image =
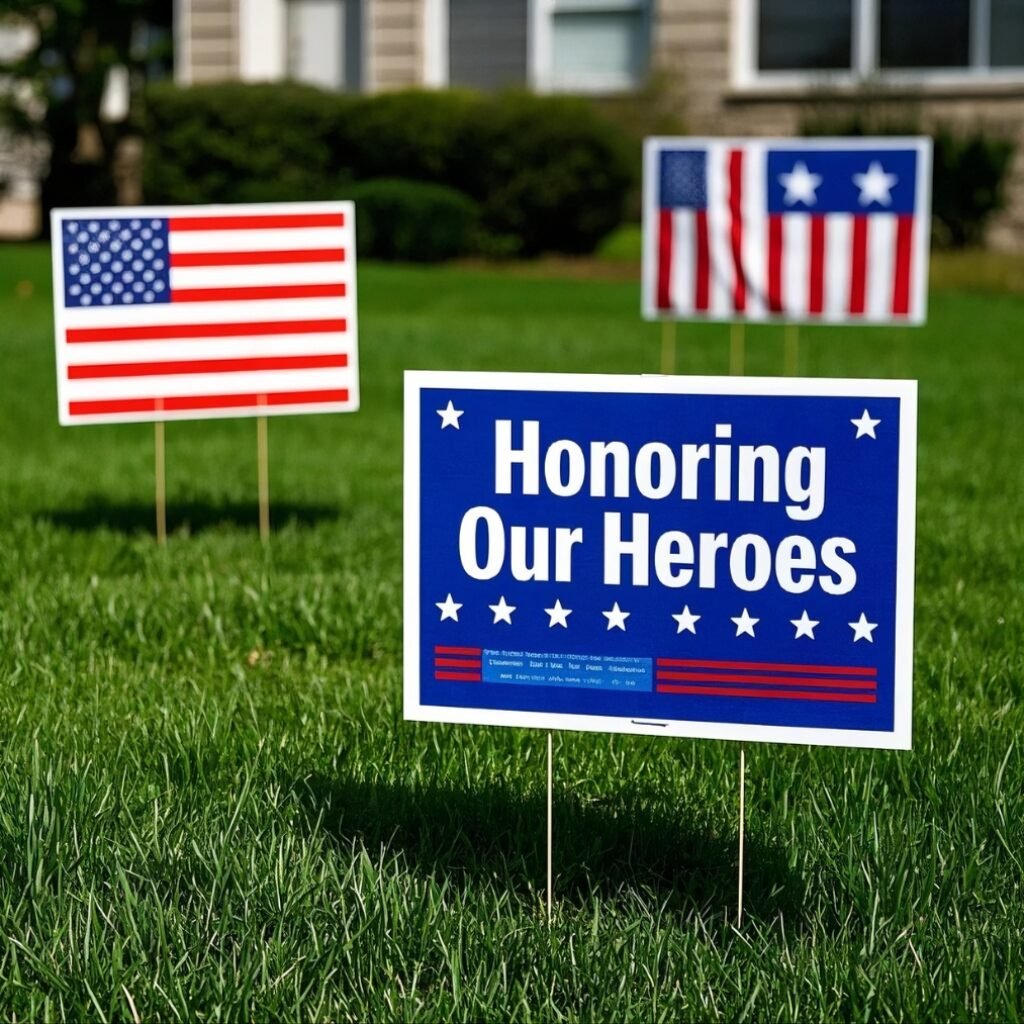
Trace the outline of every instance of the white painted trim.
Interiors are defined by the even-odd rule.
[[[730,80],[734,88],[748,88],[753,82],[752,70],[757,67],[757,45],[756,22],[752,14],[752,5],[758,0],[731,0],[730,35]]]
[[[972,0],[970,11],[969,46],[969,63],[972,68],[987,68],[990,64],[991,14],[991,0]]]
[[[404,375],[403,574],[403,692],[405,720],[684,737],[891,749],[911,749],[916,482],[917,381],[909,380],[763,378],[503,372],[406,371]],[[752,725],[678,720],[653,722],[614,717],[424,705],[420,699],[420,434],[421,390],[442,387],[477,390],[648,394],[745,395],[892,398],[900,399],[900,432],[898,465],[897,548],[894,656],[894,715],[892,731],[873,731]]]
[[[851,11],[852,22],[851,29],[851,63],[855,75],[862,79],[868,78],[877,66],[878,44],[877,30],[878,26],[878,13],[877,0],[853,0]]]
[[[551,75],[552,61],[552,19],[554,8],[553,0],[528,0],[527,65],[527,82],[530,87],[539,92],[550,92],[552,87]]]
[[[242,81],[280,81],[288,76],[288,40],[286,0],[238,0],[238,22],[239,76]]]
[[[423,63],[421,70],[421,81],[424,86],[432,88],[443,88],[449,84],[450,71],[449,52],[449,9],[448,0],[423,0],[422,14],[423,20],[423,37],[422,41]]]

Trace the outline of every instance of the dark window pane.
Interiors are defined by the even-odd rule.
[[[881,68],[947,68],[966,67],[969,61],[970,0],[879,0],[879,60]]]
[[[851,68],[852,44],[852,0],[762,0],[759,5],[758,34],[758,65],[760,70],[847,70]]]
[[[451,85],[486,89],[525,84],[527,75],[527,35],[528,19],[527,0],[449,0],[449,76]]]
[[[1024,0],[991,0],[991,66],[996,67],[1024,67]]]

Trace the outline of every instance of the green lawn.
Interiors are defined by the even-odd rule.
[[[1,1019],[234,1020],[288,1019],[543,1020],[1020,1020],[1024,1015],[1022,759],[1024,668],[1024,297],[939,290],[926,330],[804,329],[800,372],[832,376],[912,376],[920,378],[919,520],[914,752],[749,747],[747,921],[734,929],[737,745],[567,733],[556,736],[556,917],[549,928],[543,912],[545,739],[541,732],[403,724],[401,706],[401,369],[458,368],[648,372],[658,369],[659,329],[640,320],[635,283],[544,278],[507,270],[365,267],[360,274],[363,409],[355,416],[278,418],[270,423],[273,544],[264,552],[256,533],[255,427],[250,420],[168,425],[169,546],[161,552],[152,540],[153,430],[149,425],[60,429],[56,422],[48,254],[42,247],[8,247],[0,252],[0,1007]],[[727,328],[680,326],[679,363],[683,372],[724,373],[728,362]],[[781,372],[780,329],[747,332],[748,372]]]

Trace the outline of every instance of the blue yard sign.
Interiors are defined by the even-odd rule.
[[[407,719],[909,749],[911,722],[916,419],[916,383],[904,381],[832,380],[414,372],[405,374],[405,714]]]

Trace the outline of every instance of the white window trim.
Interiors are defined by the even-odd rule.
[[[635,89],[641,84],[628,75],[598,74],[581,76],[568,81],[555,81],[552,68],[553,16],[556,10],[577,7],[582,11],[605,9],[611,11],[642,10],[653,4],[653,0],[542,0],[527,0],[526,85],[538,93],[564,92],[602,94]],[[421,72],[423,86],[443,89],[450,84],[449,17],[449,0],[424,0],[422,49],[423,61]]]
[[[878,66],[878,0],[853,0],[852,67],[850,71],[762,71],[757,68],[757,15],[759,0],[732,0],[731,83],[734,90],[745,92],[802,92],[816,88],[834,88],[840,91],[852,90],[867,84],[943,90],[967,89],[1024,84],[1024,68],[993,68],[988,65],[990,0],[972,0],[969,48],[970,65],[962,68],[883,69]]]

